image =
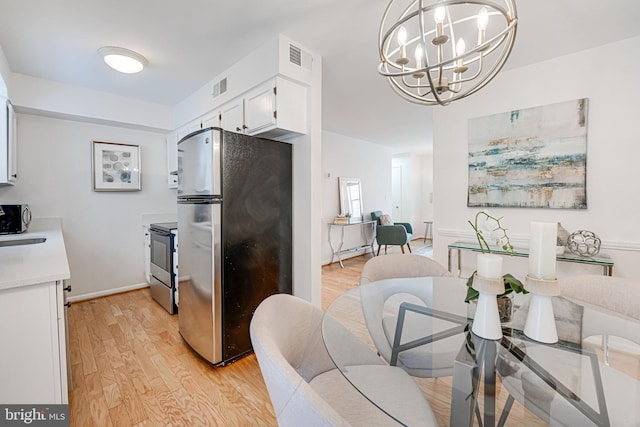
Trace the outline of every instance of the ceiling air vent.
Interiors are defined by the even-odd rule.
[[[305,69],[310,70],[312,69],[312,57],[309,53],[304,51],[300,48],[291,44],[290,45],[290,62]]]
[[[212,97],[215,98],[223,94],[227,91],[227,79],[226,77],[215,83],[213,88]]]

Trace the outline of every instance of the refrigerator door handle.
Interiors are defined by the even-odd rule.
[[[222,187],[221,183],[222,179],[222,129],[212,129],[211,135],[212,139],[213,148],[212,153],[213,157],[212,161],[213,177],[213,195],[222,195]]]

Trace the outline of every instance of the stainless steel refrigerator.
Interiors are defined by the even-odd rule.
[[[179,331],[183,338],[194,350],[211,363],[223,365],[251,352],[249,325],[253,313],[261,301],[274,293],[292,293],[292,146],[285,143],[228,132],[217,128],[206,128],[188,135],[178,142],[178,230],[180,237],[179,248]]]

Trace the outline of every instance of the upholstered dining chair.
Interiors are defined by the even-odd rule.
[[[411,224],[402,222],[394,222],[393,224],[387,225],[383,224],[381,220],[383,216],[382,211],[373,211],[371,214],[371,219],[376,222],[376,241],[378,245],[377,255],[379,255],[381,247],[384,245],[386,255],[388,245],[399,245],[403,254],[404,254],[404,245],[407,245],[410,253],[411,251],[410,242],[413,236],[413,230]]]
[[[591,337],[602,336],[604,345],[604,363],[598,363],[610,424],[614,426],[635,425],[640,408],[634,398],[635,394],[627,391],[640,389],[640,381],[622,373],[608,364],[608,337],[615,335],[640,345],[640,329],[635,322],[640,321],[640,282],[624,278],[599,275],[581,275],[558,279],[562,297],[576,302],[583,306],[580,316],[580,339],[584,341]],[[525,403],[526,408],[552,425],[586,425],[588,421],[563,398],[554,394],[538,376],[527,370],[513,375],[501,376],[502,384],[510,394],[498,426],[504,422],[514,399]],[[545,348],[542,344],[533,349],[539,351],[528,355],[544,366],[562,363],[554,353],[552,361],[544,352]],[[589,381],[592,374],[591,367],[587,362],[581,367],[586,388],[593,387]],[[628,417],[630,409],[637,417]]]
[[[430,258],[424,256],[413,254],[390,254],[384,257],[374,257],[367,261],[363,267],[360,276],[360,285],[375,281],[392,278],[421,277],[444,276],[452,276],[447,268]]]
[[[640,320],[640,282],[624,278],[599,275],[581,275],[564,278],[559,280],[562,296],[583,303],[597,306],[633,319]],[[605,363],[608,363],[609,356],[608,345],[608,333],[606,329],[613,325],[609,323],[599,324],[592,324],[592,317],[583,324],[582,338],[598,335],[603,335],[603,342]],[[640,342],[640,330],[635,338]]]
[[[377,408],[350,383],[336,367],[325,347],[322,335],[323,311],[301,298],[285,294],[276,294],[265,299],[258,307],[253,316],[250,326],[250,335],[254,350],[272,402],[279,426],[377,426],[398,425],[395,421]],[[414,381],[401,369],[387,365],[365,345],[332,318],[331,327],[339,329],[341,348],[350,359],[343,367],[351,372],[360,372],[369,379],[380,379],[379,395],[384,399],[385,407],[399,407],[407,417],[409,425],[437,426],[436,420],[431,408]]]
[[[381,357],[390,363],[392,355],[392,347],[396,329],[398,311],[394,299],[395,294],[403,293],[403,287],[393,286],[370,295],[362,289],[361,296],[362,309],[369,333]],[[360,278],[360,285],[366,285],[372,282],[396,278],[452,276],[446,268],[432,259],[414,254],[390,254],[383,257],[375,257],[366,262],[362,270]],[[460,334],[429,345],[418,347],[399,354],[397,365],[415,377],[438,377],[451,375],[453,371],[453,361],[463,342],[464,337]],[[443,322],[427,316],[418,315],[405,318],[402,335],[405,342],[424,337],[424,331],[432,331],[436,328],[448,329]],[[406,292],[414,295],[428,305],[429,295],[424,295],[422,299],[413,288]]]

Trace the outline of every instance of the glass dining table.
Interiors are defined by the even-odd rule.
[[[523,333],[528,307],[528,295],[518,294],[514,300],[514,311],[510,321],[502,324],[503,337],[499,340],[482,339],[471,332],[475,304],[464,303],[467,288],[465,279],[451,277],[423,277],[383,280],[360,286],[346,292],[333,301],[326,311],[323,323],[323,340],[334,364],[358,391],[395,421],[403,425],[406,414],[376,399],[380,394],[373,390],[371,380],[363,382],[361,376],[351,375],[343,342],[345,334],[337,334],[330,325],[336,320],[390,364],[401,367],[415,378],[452,376],[451,385],[449,426],[473,426],[476,419],[483,426],[507,425],[513,403],[518,402],[545,424],[576,426],[636,426],[640,425],[640,345],[640,322],[594,306],[589,306],[561,297],[553,297],[553,306],[559,340],[556,344],[543,344],[530,339]],[[611,351],[618,354],[611,366],[604,363],[598,336],[584,336],[598,331],[609,336]],[[506,402],[496,405],[496,388],[497,380],[508,394]]]

